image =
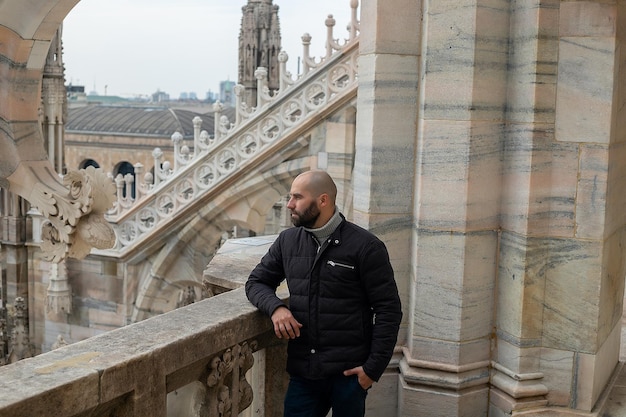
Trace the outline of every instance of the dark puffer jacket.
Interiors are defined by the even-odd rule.
[[[246,285],[246,293],[251,303],[269,316],[284,303],[274,294],[276,289],[286,277],[290,294],[289,307],[296,320],[303,324],[300,337],[289,341],[287,370],[290,374],[312,379],[317,379],[339,374],[345,370],[360,366],[371,379],[378,380],[389,363],[396,341],[402,314],[399,296],[388,254],[384,245],[376,236],[354,224],[346,221],[342,215],[342,222],[320,249],[314,236],[300,227],[291,228],[282,232],[250,275]]]

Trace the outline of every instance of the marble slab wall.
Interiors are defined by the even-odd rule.
[[[624,6],[620,2],[502,1],[495,0],[474,2],[416,1],[419,32],[410,34],[419,38],[415,159],[406,163],[415,173],[412,207],[414,223],[411,252],[410,317],[405,366],[405,392],[415,388],[410,382],[430,383],[423,369],[458,373],[459,382],[468,366],[494,359],[493,384],[514,399],[507,413],[532,396],[535,405],[556,404],[587,409],[593,405],[617,358],[614,333],[622,312],[624,257],[621,252],[624,225],[623,146],[624,81],[616,81],[624,71],[619,22],[624,22]],[[376,121],[382,114],[386,132],[402,131],[386,113],[387,90],[368,88],[368,80],[408,80],[412,76],[401,63],[390,64],[397,48],[384,42],[384,33],[375,53],[362,55],[365,79],[359,93],[357,156],[371,162],[355,181],[355,207],[385,208],[386,200],[372,198],[372,192],[392,168],[379,158],[395,141],[376,141]],[[495,350],[491,356],[491,325],[496,327]],[[584,355],[586,381],[582,384],[579,364]],[[552,370],[542,355],[560,359]],[[370,116],[367,105],[377,100],[380,105]],[[383,28],[389,22],[377,14],[375,22]],[[395,184],[386,186],[397,195],[402,187]],[[556,386],[571,381],[571,390]],[[393,205],[399,213],[405,200]],[[405,1],[396,6],[410,8]],[[557,369],[556,375],[542,376]]]
[[[615,116],[624,112],[617,75],[622,71],[617,24],[624,9],[618,2],[582,2],[542,2],[542,7],[519,7],[512,9],[513,29],[511,62],[532,64],[510,66],[508,125],[504,153],[502,224],[497,300],[498,349],[494,360],[506,369],[535,382],[535,395],[547,388],[546,403],[590,411],[598,399],[617,362],[619,341],[614,332],[621,318],[624,277],[623,231],[625,226],[623,182],[623,133]],[[510,395],[519,399],[525,395],[510,391]],[[527,30],[535,31],[536,36],[528,36]]]

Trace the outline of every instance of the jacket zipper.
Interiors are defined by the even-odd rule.
[[[337,266],[350,269],[353,270],[355,269],[355,266],[350,265],[336,262],[329,260],[328,259],[327,264],[333,266]]]
[[[317,246],[315,258],[311,269],[309,272],[309,298],[311,295],[311,278],[316,265],[320,259],[323,245],[318,242],[315,236],[311,235],[311,237]],[[309,349],[313,355],[318,344],[319,336],[318,334],[319,330],[315,324],[315,336],[314,340],[309,341],[310,344]],[[309,305],[309,317],[310,323],[318,323],[318,317],[310,317],[310,307]],[[319,293],[316,297],[318,304],[315,309],[319,315]],[[317,283],[318,287],[318,293],[319,291],[319,284],[320,286],[319,279]],[[309,367],[311,366],[311,362],[309,362]],[[309,369],[310,373],[313,370]]]

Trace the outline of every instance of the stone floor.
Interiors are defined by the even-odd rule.
[[[597,417],[626,417],[626,367],[624,367],[622,362],[622,367],[615,384],[608,397],[606,406],[603,413]]]
[[[606,407],[603,413],[597,416],[600,417],[626,417],[626,366],[623,365],[626,363],[626,313],[622,320],[621,350],[620,353],[621,369],[616,379],[616,381],[608,397]]]

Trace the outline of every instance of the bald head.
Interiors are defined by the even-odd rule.
[[[311,193],[313,197],[318,197],[323,194],[327,194],[332,204],[334,210],[334,205],[336,201],[337,188],[332,178],[327,172],[320,170],[311,170],[298,175],[294,181],[302,181],[303,186]]]
[[[297,176],[292,183],[290,192],[290,196],[287,207],[291,212],[292,223],[297,226],[302,226],[310,228],[318,228],[326,224],[335,212],[337,189],[335,184],[331,177],[325,171],[317,170],[311,170],[303,173]]]

